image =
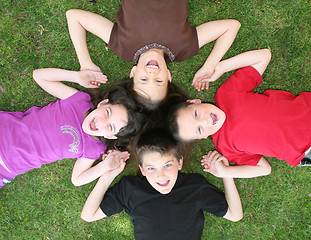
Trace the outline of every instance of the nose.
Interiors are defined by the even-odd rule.
[[[157,178],[159,179],[163,179],[165,177],[165,173],[161,170],[162,171],[158,171]]]
[[[205,116],[198,116],[198,119],[197,119],[200,125],[203,126],[208,126],[209,121],[207,117]]]
[[[99,121],[98,119],[97,128],[103,130],[107,132],[109,131],[109,124],[106,118],[104,117],[105,118],[101,118]]]

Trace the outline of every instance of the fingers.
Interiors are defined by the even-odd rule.
[[[101,72],[94,71],[93,74],[95,77],[95,81],[99,83],[105,84],[108,80],[107,76],[105,75]]]
[[[119,154],[119,158],[124,161],[127,161],[130,157],[130,153],[126,152],[120,152]]]
[[[209,151],[208,154],[202,156],[201,165],[205,167],[203,168],[208,168],[213,164],[215,164],[215,162],[222,159],[223,157],[224,159],[223,155],[221,155],[218,151],[214,150],[215,151]]]
[[[204,78],[200,78],[202,79],[198,79],[192,83],[192,87],[193,86],[199,91],[206,89],[210,88],[209,87],[209,81],[208,81]]]

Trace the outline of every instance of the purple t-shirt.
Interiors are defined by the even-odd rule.
[[[0,117],[1,121],[0,130],[0,175],[8,171],[8,177],[12,178],[17,175],[24,173],[34,168],[40,168],[42,164],[46,164],[58,160],[66,158],[80,158],[97,159],[106,151],[106,145],[100,141],[94,139],[82,131],[82,126],[84,115],[92,106],[89,95],[83,92],[79,92],[66,99],[53,102],[42,108],[34,106],[29,109],[25,112],[6,112],[0,111]]]

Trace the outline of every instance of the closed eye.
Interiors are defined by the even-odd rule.
[[[109,129],[111,133],[115,133],[115,130],[114,125],[110,124],[109,125]]]
[[[159,79],[154,80],[156,81],[157,85],[162,85],[163,81],[164,80]]]
[[[198,127],[198,130],[197,130],[199,134],[202,134],[202,128],[200,127]]]
[[[109,116],[107,117],[111,116],[111,108],[109,106],[106,110],[106,116]]]
[[[197,110],[195,110],[194,115],[195,119],[196,118],[198,117],[198,113]]]

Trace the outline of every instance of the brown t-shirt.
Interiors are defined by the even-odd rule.
[[[115,53],[122,59],[126,61],[132,61],[135,54],[138,50],[148,45],[155,43],[167,47],[173,54],[174,61],[183,61],[199,53],[198,39],[196,29],[195,27],[191,27],[188,21],[188,0],[122,0],[122,2],[116,16],[116,22],[113,27],[108,46]]]

